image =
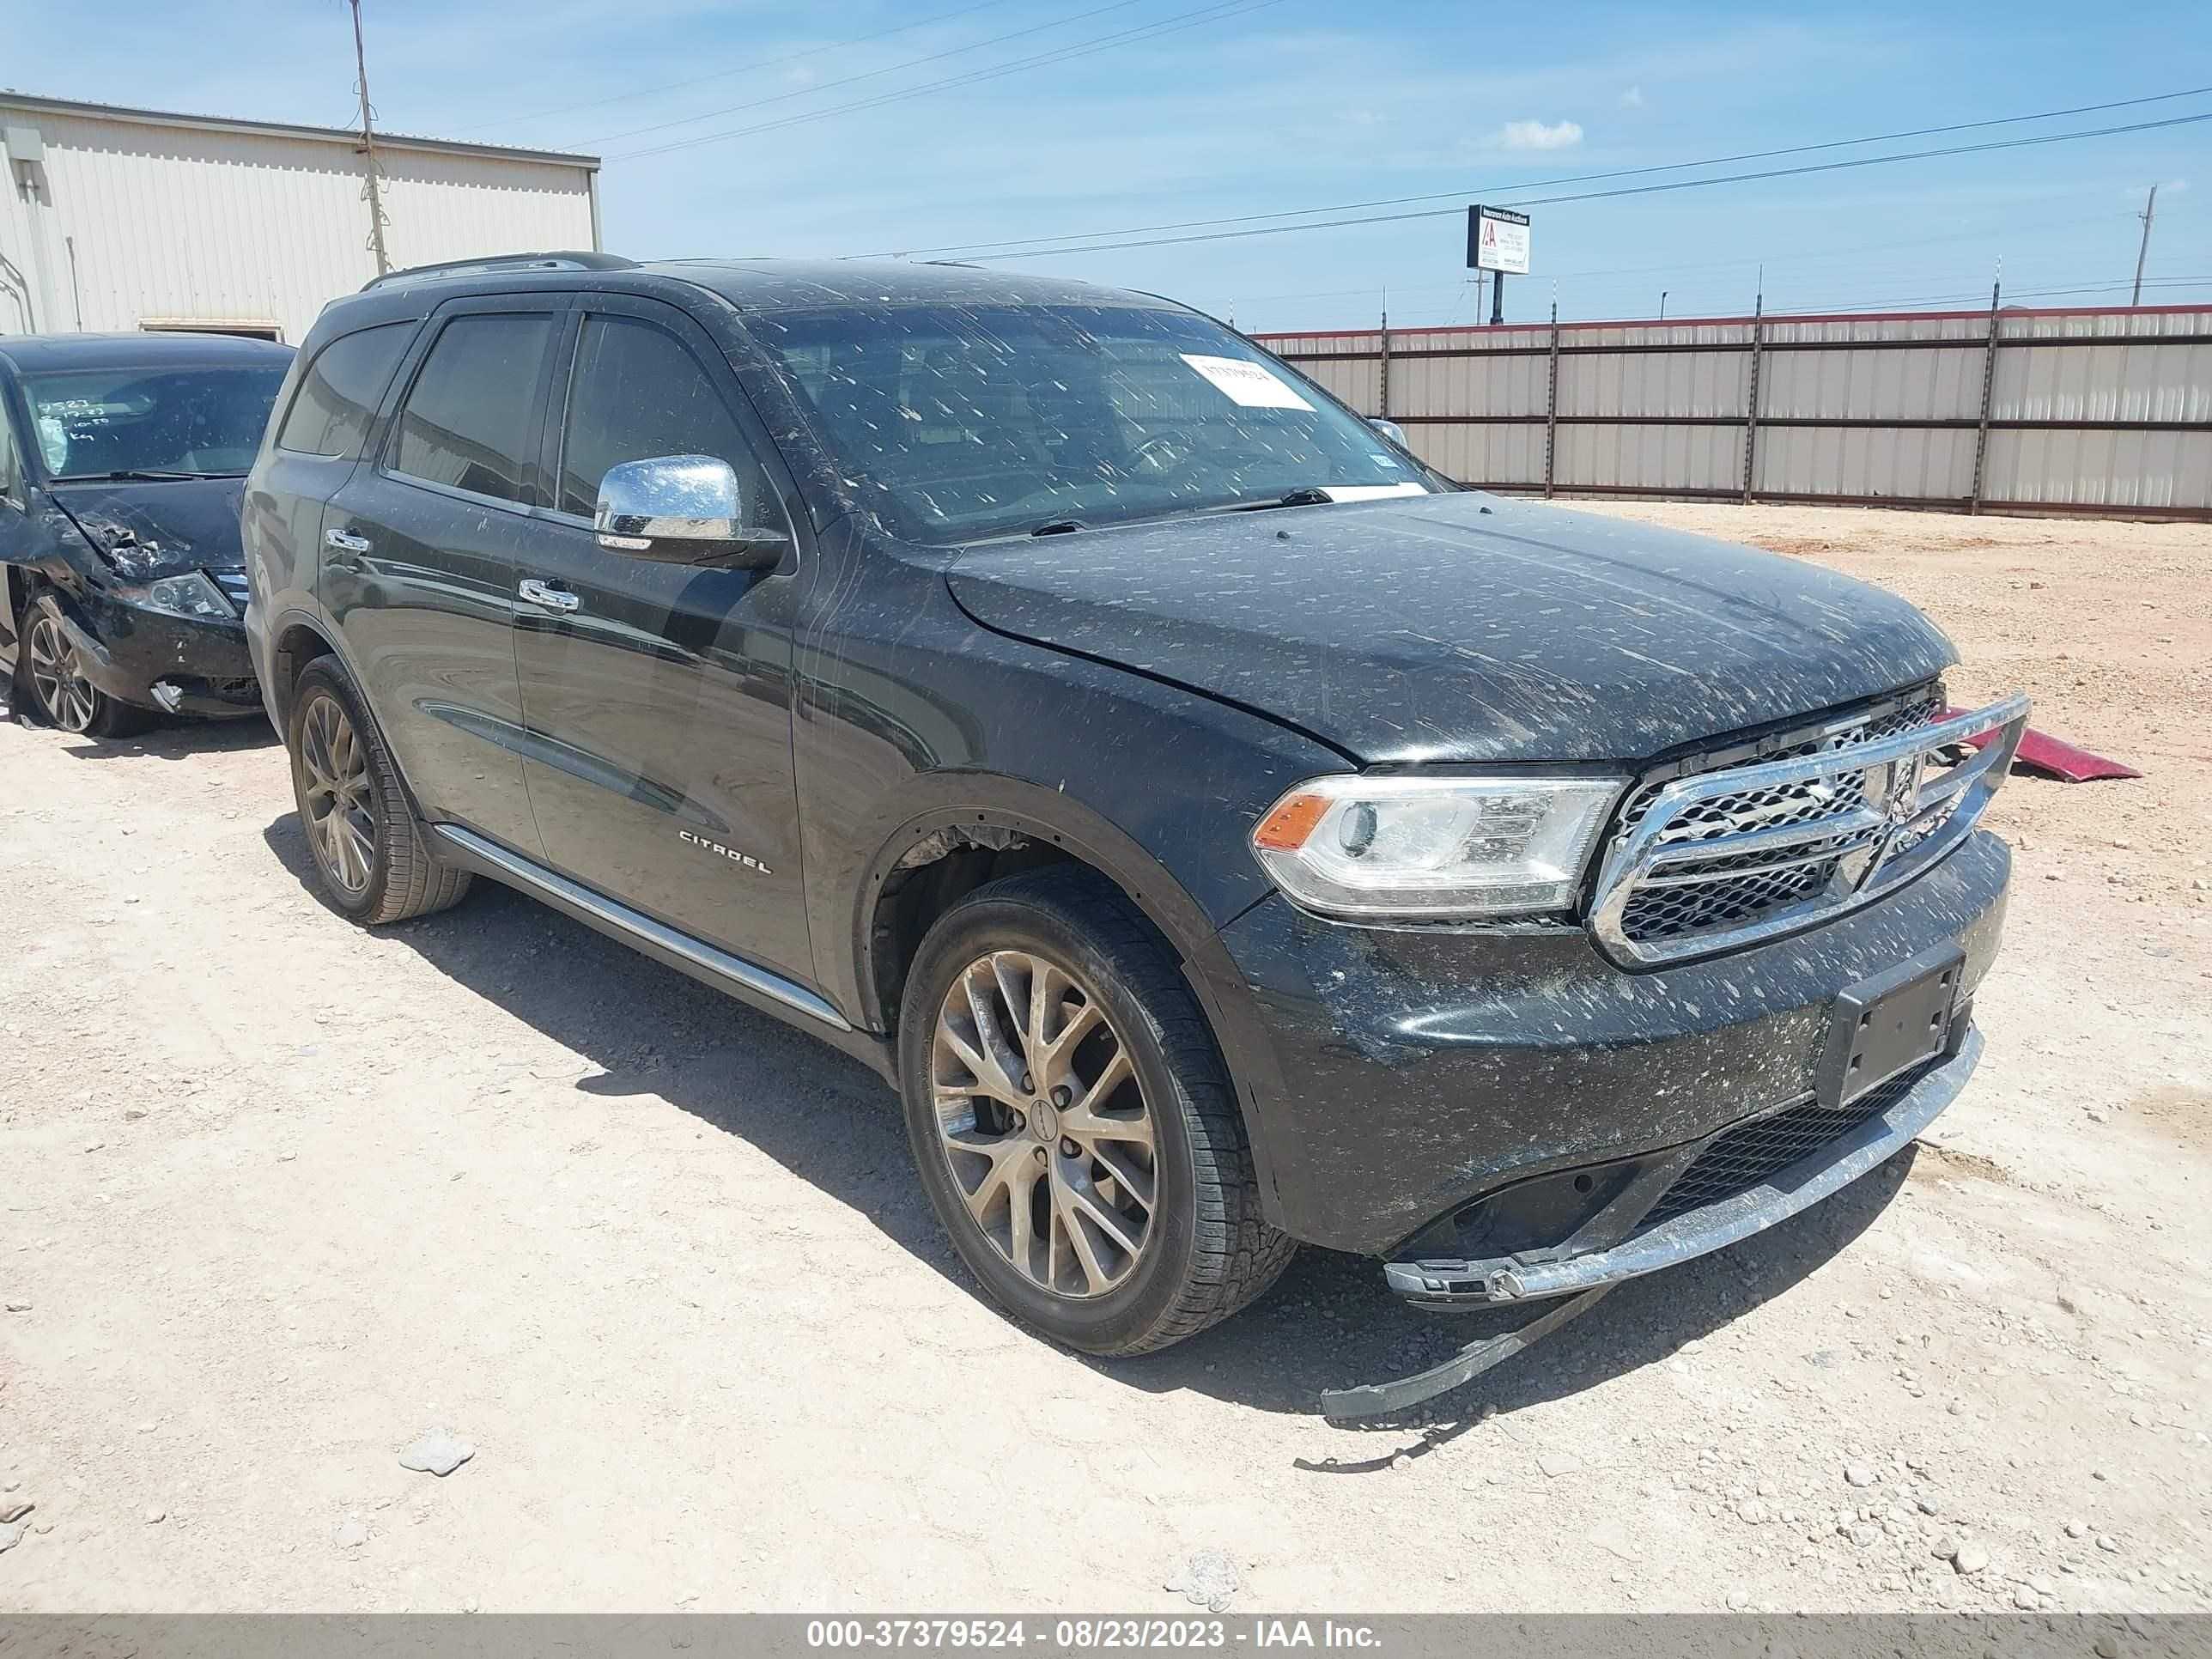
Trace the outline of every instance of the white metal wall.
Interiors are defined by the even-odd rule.
[[[0,126],[35,126],[43,139],[48,204],[34,202],[12,176],[0,196],[0,250],[32,289],[39,331],[136,330],[150,319],[275,323],[296,343],[327,300],[356,289],[374,275],[362,157],[347,137],[222,130],[12,106],[0,95]],[[380,139],[388,252],[395,267],[525,249],[592,247],[593,219],[589,169],[542,159],[439,151]],[[17,302],[0,294],[0,332],[24,332],[29,325]]]
[[[2212,307],[2122,308],[1563,325],[1256,337],[1358,409],[1401,422],[1418,454],[1449,475],[1492,487],[1565,493],[1890,501],[1912,505],[2130,511],[2212,518]]]

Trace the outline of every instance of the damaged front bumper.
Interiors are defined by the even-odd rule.
[[[1737,1243],[1811,1206],[1877,1167],[1913,1141],[1956,1097],[1978,1064],[1984,1043],[1979,1032],[1962,1024],[1953,1050],[1915,1075],[1873,1091],[1864,1118],[1832,1140],[1738,1191],[1642,1226],[1671,1190],[1716,1146],[1784,1113],[1770,1114],[1687,1144],[1646,1164],[1626,1187],[1559,1250],[1480,1260],[1421,1259],[1389,1262],[1384,1273],[1390,1287],[1413,1304],[1443,1311],[1483,1309],[1564,1297],[1570,1297],[1516,1330],[1473,1343],[1435,1368],[1390,1382],[1333,1391],[1322,1395],[1323,1413],[1333,1418],[1369,1417],[1407,1409],[1479,1376],[1585,1311],[1617,1285]]]
[[[131,603],[112,594],[96,592],[64,607],[64,623],[87,678],[106,696],[129,704],[203,718],[222,719],[252,715],[262,708],[242,622],[184,617]]]

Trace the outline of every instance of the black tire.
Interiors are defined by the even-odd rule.
[[[353,686],[333,658],[313,660],[300,675],[291,701],[286,738],[300,819],[316,871],[318,893],[337,912],[365,927],[409,920],[449,908],[464,897],[472,882],[470,872],[441,862],[431,854],[387,748]],[[319,788],[308,745],[322,740],[330,708],[334,708],[359,751],[348,750],[348,766],[359,760],[358,778],[346,800],[367,870],[357,884],[321,826],[340,809],[336,795]],[[320,763],[327,774],[331,765],[325,755]]]
[[[925,1191],[963,1259],[996,1302],[1019,1319],[1072,1349],[1106,1356],[1135,1355],[1173,1345],[1234,1314],[1267,1291],[1296,1253],[1296,1241],[1264,1221],[1249,1142],[1230,1081],[1207,1023],[1165,945],[1147,919],[1111,884],[1088,871],[1059,868],[1025,872],[983,885],[948,908],[921,945],[902,996],[899,1043],[902,1089],[910,1140]],[[1015,1268],[971,1216],[939,1131],[933,1084],[937,1021],[945,998],[970,963],[997,951],[1025,952],[1072,974],[1097,1000],[1133,1065],[1155,1129],[1152,1228],[1124,1280],[1103,1294],[1076,1299],[1054,1294]]]
[[[33,599],[21,621],[15,696],[46,723],[62,730],[105,740],[116,740],[138,735],[151,728],[159,718],[154,711],[121,702],[83,679],[76,669],[76,648],[66,641],[65,613],[52,592],[41,592]],[[62,655],[62,669],[70,676],[73,690],[64,692],[58,686],[52,692],[40,689],[33,666],[33,639],[42,629]]]

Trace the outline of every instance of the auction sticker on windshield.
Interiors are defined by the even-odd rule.
[[[1288,385],[1260,363],[1222,356],[1182,353],[1182,360],[1236,403],[1243,407],[1293,409],[1311,411],[1313,406]]]

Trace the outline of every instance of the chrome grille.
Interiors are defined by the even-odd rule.
[[[1601,871],[1591,921],[1599,939],[1618,957],[1632,964],[1653,964],[1734,948],[1824,921],[1895,888],[1963,839],[2003,775],[2025,723],[2027,702],[2020,697],[1969,715],[1946,717],[1941,688],[1931,687],[1793,733],[1749,763],[1723,763],[1691,776],[1654,781],[1630,795]]]
[[[1875,830],[1845,827],[1867,804],[1867,773],[1855,770],[1843,775],[1740,790],[1689,803],[1660,834],[1659,843],[1671,850],[1692,843],[1725,842],[1747,825],[1779,830],[1838,823],[1838,833],[1802,842],[1796,861],[1780,863],[1754,849],[1671,863],[1665,880],[1643,883],[1629,900],[1621,923],[1626,938],[1639,942],[1660,940],[1753,919],[1775,908],[1814,898],[1834,877],[1836,860],[1870,841]],[[1817,734],[1788,744],[1767,759],[1782,759],[1836,752],[1930,725],[1941,717],[1945,705],[1940,688],[1913,696],[1899,706],[1826,725]],[[1655,781],[1636,793],[1622,815],[1625,830],[1637,827],[1666,785]]]
[[[213,571],[207,573],[217,586],[243,616],[250,598],[247,574],[244,569]]]

